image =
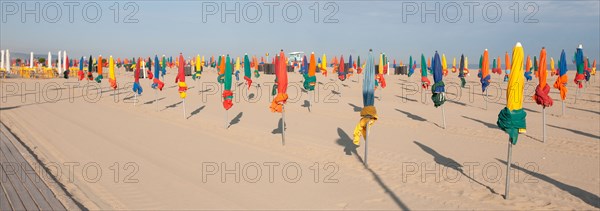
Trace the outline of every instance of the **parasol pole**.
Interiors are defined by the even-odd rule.
[[[365,143],[364,161],[364,165],[367,166],[368,166],[367,160],[368,144],[368,137],[370,133],[370,125],[372,124],[372,120],[369,116],[369,121],[366,128]]]
[[[228,129],[228,110],[226,110],[225,121],[225,129]]]
[[[185,102],[185,98],[182,99],[183,109],[183,116],[185,120],[186,117],[186,111]]]
[[[156,111],[158,111],[158,107],[157,98],[158,100],[157,93],[157,89],[155,89],[155,99],[154,104],[156,104]]]
[[[134,107],[136,106],[137,98],[137,93],[138,92],[134,93],[134,105],[133,103]]]
[[[282,104],[282,144],[285,145],[285,112],[284,105],[286,104]]]
[[[545,143],[546,139],[546,117],[545,113],[546,113],[545,107],[544,106],[542,110],[543,112],[542,111],[543,119],[543,143]]]
[[[565,107],[564,100],[561,100],[562,104],[562,116],[566,115],[565,114]]]
[[[309,112],[311,112],[312,100],[312,96],[311,98],[312,94],[311,96],[311,91],[308,91],[309,104],[308,107]]]
[[[446,122],[445,111],[443,103],[441,106],[442,110],[443,124],[443,129],[446,129]]]
[[[509,172],[510,172],[511,167],[512,149],[512,139],[509,138],[508,147],[507,167],[506,175],[505,192],[505,200],[508,200],[509,198],[510,180]]]
[[[488,108],[488,91],[486,87],[485,103],[485,110],[489,109]]]
[[[579,95],[579,89],[580,88],[576,87],[576,95],[574,100],[574,104],[578,103],[577,102],[577,99]]]

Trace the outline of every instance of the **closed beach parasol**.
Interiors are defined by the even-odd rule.
[[[109,58],[109,79],[110,87],[114,88],[113,89],[113,90],[117,88],[117,84],[114,67],[115,66],[114,61],[114,60],[111,55]]]
[[[411,77],[414,72],[416,68],[416,62],[415,60],[413,64],[413,60],[412,56],[409,57],[409,61],[408,68],[409,68],[408,73],[408,77]]]
[[[465,57],[466,56],[462,55],[461,56],[459,67],[459,72],[458,77],[460,78],[461,82],[461,87],[464,88],[466,84],[465,75]]]
[[[134,72],[134,81],[132,91],[133,89],[134,95],[134,107],[137,101],[137,95],[140,95],[143,91],[143,90],[139,82],[139,77],[141,69],[141,58],[138,58],[138,62],[136,62],[136,66]]]
[[[511,66],[511,62],[509,57],[508,52],[505,52],[505,73],[504,82],[507,82],[508,81],[509,73],[510,75]]]
[[[363,107],[360,113],[361,118],[354,130],[353,135],[353,142],[356,146],[360,146],[360,141],[361,135],[365,140],[365,145],[364,164],[367,165],[367,144],[369,132],[370,128],[378,118],[376,108],[374,105],[374,98],[375,76],[375,71],[372,50],[370,50],[367,61],[365,71],[365,75],[363,81],[363,91],[362,89],[363,97]]]
[[[575,58],[575,63],[577,72],[575,76],[574,82],[577,84],[579,89],[583,88],[583,81],[585,80],[585,76],[584,69],[585,69],[584,62],[584,57],[583,52],[582,45],[578,45],[580,46],[576,49]],[[575,100],[576,99],[578,94],[577,92]]]
[[[457,71],[456,63],[456,59],[454,56],[452,66],[452,71],[451,69],[452,73],[456,73]]]
[[[80,81],[84,79],[85,75],[83,71],[84,59],[84,57],[81,57],[80,60],[79,65],[79,69],[77,75],[78,73],[78,80]]]
[[[202,63],[200,55],[198,54],[195,59],[195,71],[193,75],[192,73],[192,79],[194,80],[199,79],[201,78],[202,70]]]
[[[276,56],[275,70],[275,74],[276,78],[275,80],[274,91],[276,91],[276,95],[272,102],[269,109],[273,112],[277,112],[282,113],[282,126],[281,124],[282,131],[282,144],[286,145],[285,144],[285,113],[284,106],[288,98],[287,91],[288,81],[287,70],[287,66],[285,62],[285,55],[282,49],[279,56]]]
[[[422,53],[421,58],[421,78],[422,86],[424,89],[428,89],[431,83],[429,79],[427,77],[427,62],[424,55]]]
[[[563,49],[559,60],[558,63],[558,68],[557,73],[558,71],[558,76],[553,86],[560,91],[560,93],[562,104],[562,114],[564,117],[564,101],[565,101],[568,90],[566,86],[568,81],[567,71],[568,71],[567,67],[566,56],[564,49]]]
[[[133,92],[137,94],[141,94],[143,91],[143,90],[139,82],[139,78],[141,71],[141,58],[138,58],[138,62],[136,62],[136,65],[134,73],[134,77]]]
[[[251,77],[252,77],[251,66],[249,58],[247,54],[245,54],[244,59],[244,79],[246,82],[248,86],[248,90],[251,86],[252,82]]]
[[[222,94],[223,100],[223,106],[225,110],[229,110],[233,105],[232,98],[233,100],[233,94],[231,90],[233,69],[231,64],[231,60],[229,56],[228,54],[226,58],[222,60],[225,65],[224,72],[224,76],[223,80],[224,86],[224,90]]]
[[[175,79],[175,83],[179,84],[178,85],[178,90],[180,97],[182,100],[183,110],[183,114],[184,118],[186,117],[185,100],[186,96],[187,86],[185,82],[185,71],[184,67],[185,65],[185,61],[183,56],[181,52],[178,59],[178,73]]]
[[[532,79],[532,63],[529,55],[528,54],[525,67],[525,71],[524,75],[527,81],[533,80]]]
[[[432,97],[431,98],[434,103],[435,108],[442,106],[443,127],[444,129],[446,128],[445,119],[445,114],[444,109],[442,105],[443,105],[446,100],[445,97],[445,85],[443,81],[443,64],[444,63],[440,64],[440,57],[437,51],[436,50],[434,57],[434,59],[432,63],[432,69],[434,81],[434,83],[431,88],[432,93]]]
[[[346,73],[345,66],[343,56],[343,54],[340,58],[340,61],[338,66],[337,64],[338,72],[338,79],[342,81],[345,81],[347,76],[347,71]]]
[[[98,75],[95,79],[95,80],[97,83],[101,83],[101,82],[103,78],[103,59],[101,55],[98,57],[97,66],[97,71]]]
[[[539,68],[537,73],[538,75],[539,83],[535,91],[533,98],[537,104],[542,106],[543,124],[543,142],[545,142],[546,136],[546,127],[545,108],[553,105],[553,101],[551,97],[549,97],[550,86],[548,86],[546,81],[547,79],[546,56],[546,51],[543,47],[540,53]]]
[[[90,81],[94,80],[92,72],[93,68],[93,58],[90,54],[90,57],[88,57],[88,70],[87,77],[88,81]]]
[[[327,64],[326,56],[324,53],[322,57],[320,69],[322,73],[326,78],[327,76],[327,67],[326,62]]]
[[[442,72],[443,76],[447,76],[448,72],[447,62],[446,59],[445,54],[442,54],[442,58],[441,62]]]
[[[487,87],[489,86],[490,82],[491,76],[489,73],[489,64],[488,51],[486,48],[485,50],[482,57],[481,64],[481,76],[480,80],[482,85],[482,92],[485,92],[485,108],[487,111],[488,103],[488,96]]]
[[[498,115],[497,126],[504,131],[509,134],[506,180],[505,187],[505,199],[509,198],[510,173],[512,153],[512,146],[517,143],[519,133],[525,133],[526,125],[526,113],[522,108],[523,100],[524,83],[525,83],[522,67],[523,67],[523,56],[524,58],[523,48],[520,43],[517,43],[513,50],[511,75],[509,79],[507,90],[507,102],[506,106]]]

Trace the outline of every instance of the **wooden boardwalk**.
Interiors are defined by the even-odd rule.
[[[42,179],[25,159],[22,153],[27,154],[26,150],[19,151],[15,145],[21,144],[13,134],[0,122],[0,182],[0,210],[66,210],[65,206],[58,200],[56,196]],[[41,164],[35,164],[36,168],[40,168],[48,178],[48,172],[41,168]]]

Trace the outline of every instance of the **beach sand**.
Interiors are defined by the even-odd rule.
[[[442,130],[442,111],[431,103],[431,91],[421,89],[419,72],[412,77],[392,75],[386,76],[387,87],[376,91],[375,105],[379,116],[371,131],[368,144],[368,166],[363,165],[365,144],[356,149],[352,144],[353,130],[360,117],[359,112],[362,106],[361,84],[356,75],[341,83],[330,70],[328,78],[317,74],[318,91],[309,111],[305,101],[309,95],[300,91],[302,75],[289,72],[289,100],[285,107],[286,137],[283,146],[279,124],[281,114],[269,112],[273,75],[262,74],[248,91],[242,79],[234,84],[234,106],[228,113],[229,129],[225,128],[226,113],[221,104],[221,92],[214,69],[206,68],[199,82],[187,77],[188,90],[185,116],[174,79],[177,71],[169,68],[164,91],[158,92],[158,102],[148,79],[140,79],[144,91],[136,105],[132,103],[132,73],[118,69],[119,92],[111,90],[106,78],[101,84],[71,79],[1,79],[1,119],[39,158],[78,201],[90,209],[338,209],[360,210],[381,209],[536,209],[562,210],[567,209],[587,210],[600,208],[600,92],[598,79],[591,79],[585,93],[581,92],[575,105],[574,71],[569,71],[568,93],[565,116],[561,116],[561,103],[557,89],[550,90],[555,105],[546,109],[547,133],[546,143],[542,143],[542,108],[531,99],[537,83],[536,78],[526,84],[524,108],[527,112],[527,134],[520,134],[518,144],[513,147],[513,168],[509,201],[503,198],[506,164],[508,135],[496,127],[497,114],[505,107],[506,83],[501,82],[504,75],[492,75],[492,84],[489,89],[490,102],[487,111],[475,69],[467,79],[469,88],[460,89],[456,72],[445,77],[449,100],[444,104],[447,128]],[[556,77],[548,77],[549,86],[553,84]],[[97,95],[96,86],[104,91]],[[78,84],[79,88],[68,88],[73,84]],[[90,94],[83,95],[86,86]]]

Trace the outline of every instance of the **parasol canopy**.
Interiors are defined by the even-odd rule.
[[[378,118],[378,117],[374,103],[375,72],[374,62],[372,52],[370,49],[365,69],[365,75],[363,79],[363,107],[360,113],[361,118],[355,128],[353,134],[353,142],[356,146],[360,146],[360,137],[366,138],[366,133],[367,127],[371,127]]]
[[[98,58],[97,65],[98,63],[97,68],[97,72],[98,74],[96,78],[95,77],[95,81],[98,83],[101,83],[101,81],[103,78],[103,68],[104,64],[103,63],[103,59],[101,55]]]
[[[558,68],[557,73],[558,71],[558,76],[554,84],[554,88],[558,89],[560,92],[561,99],[563,102],[566,98],[566,95],[568,91],[567,87],[566,86],[568,81],[567,70],[566,54],[563,48],[559,61],[558,62]]]
[[[283,108],[283,106],[286,102],[288,98],[287,92],[288,81],[287,70],[287,66],[285,62],[285,55],[282,49],[279,56],[276,56],[275,70],[275,74],[276,78],[275,81],[274,90],[276,90],[276,95],[272,102],[270,106],[270,111],[281,113]]]
[[[481,64],[481,79],[480,79],[482,86],[482,92],[485,92],[490,83],[491,75],[490,77],[489,70],[489,66],[488,51],[489,50],[485,49],[482,57]]]
[[[251,66],[248,55],[246,54],[245,53],[244,60],[244,78],[248,85],[248,90],[251,86],[252,82],[251,78],[252,76],[251,70]]]
[[[421,78],[422,86],[424,89],[428,89],[431,83],[429,79],[427,77],[427,62],[425,57],[422,53],[421,58]]]
[[[434,59],[432,63],[432,70],[433,74],[434,82],[431,89],[432,93],[432,97],[431,97],[435,107],[438,107],[442,105],[445,101],[445,85],[443,81],[443,63],[440,62],[440,57],[437,51],[436,50],[434,57]]]
[[[111,55],[109,58],[109,79],[110,87],[114,89],[118,88],[117,87],[117,84],[114,67],[115,66],[113,57]]]
[[[465,61],[466,59],[464,55],[461,55],[461,57],[459,67],[459,73],[458,77],[460,78],[461,82],[461,87],[464,88],[466,84],[465,75]]]
[[[513,50],[511,74],[509,78],[507,90],[507,102],[506,106],[498,115],[497,126],[504,131],[509,134],[511,142],[514,146],[517,142],[519,133],[524,133],[526,126],[526,112],[522,109],[524,84],[525,83],[523,71],[523,60],[524,56],[522,44],[517,43]]]
[[[185,82],[185,61],[183,56],[182,53],[180,53],[177,64],[178,64],[178,73],[175,79],[175,83],[177,83],[179,88],[178,89],[179,95],[180,93],[180,98],[185,99],[186,97],[187,86]]]
[[[580,89],[583,88],[583,81],[585,80],[585,76],[584,69],[585,69],[584,64],[584,59],[583,50],[581,45],[579,45],[579,46],[576,50],[575,57],[575,61],[577,72],[574,81],[578,86]]]
[[[133,87],[132,89],[134,93],[141,94],[143,90],[139,82],[140,69],[141,63],[141,58],[138,58],[138,60],[136,63],[136,65],[134,73],[134,82]]]
[[[550,86],[548,86],[546,81],[547,79],[546,55],[546,51],[543,47],[540,53],[539,68],[537,73],[538,75],[539,83],[537,87],[536,88],[533,98],[538,105],[542,105],[544,108],[552,106],[553,102],[551,97],[549,97]]]
[[[304,89],[308,91],[312,91],[315,89],[316,81],[316,75],[315,77],[316,71],[316,65],[314,52],[312,52],[310,56],[310,62],[308,66],[308,71],[307,73],[303,75],[304,79],[304,81],[303,85]]]

